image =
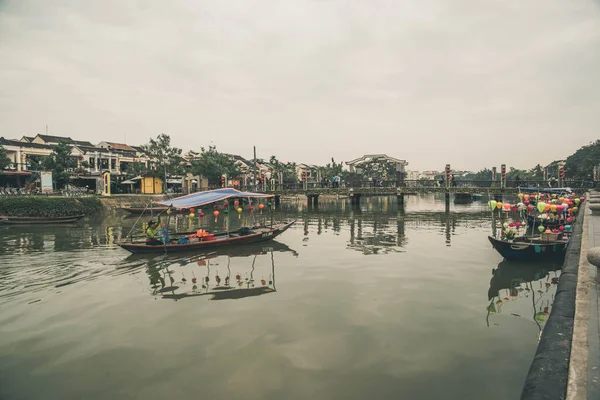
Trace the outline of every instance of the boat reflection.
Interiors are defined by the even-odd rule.
[[[210,252],[197,253],[192,255],[166,255],[157,260],[153,260],[147,265],[147,270],[153,295],[166,299],[179,300],[194,297],[206,297],[211,300],[241,299],[276,292],[275,279],[275,253],[280,252],[290,253],[297,257],[298,253],[286,245],[276,241],[227,249],[220,249]],[[244,271],[232,273],[232,261],[236,258],[251,258],[251,262],[245,263]]]
[[[490,316],[502,313],[505,307],[508,314],[515,317],[530,318],[536,324],[541,334],[544,325],[550,313],[553,303],[560,274],[561,265],[555,264],[542,264],[518,263],[503,261],[498,264],[497,268],[492,270],[492,276],[488,293],[488,302],[486,320],[487,326],[490,327]]]

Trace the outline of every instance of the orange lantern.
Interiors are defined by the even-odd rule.
[[[499,201],[497,203],[497,207],[498,209],[502,209],[503,203]]]
[[[259,204],[260,213],[262,214],[262,210],[264,209],[264,204],[260,203],[262,204]]]
[[[509,211],[511,206],[509,205],[511,204],[505,203],[504,202],[503,207],[505,211]]]
[[[215,217],[215,222],[217,222],[217,219],[219,215],[219,211],[217,210],[216,209],[213,213],[213,214]]]

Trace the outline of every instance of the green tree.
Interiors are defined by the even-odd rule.
[[[209,149],[201,148],[201,152],[198,157],[191,161],[191,170],[194,175],[200,175],[206,178],[210,184],[216,185],[220,183],[221,178],[224,174],[229,178],[238,177],[241,172],[235,162],[226,155],[217,151],[216,146],[209,146]]]
[[[0,146],[0,170],[3,170],[7,168],[11,163],[11,161],[7,154],[7,153],[4,147]]]
[[[181,153],[182,153],[182,149],[171,146],[171,140],[170,136],[162,133],[157,136],[156,140],[151,138],[148,144],[141,146],[142,151],[147,157],[151,159],[153,163],[151,169],[155,171],[157,175],[163,178],[164,191],[166,192],[167,182],[167,177],[170,173],[173,175],[183,173],[181,164],[182,160]]]
[[[60,143],[52,147],[52,153],[47,157],[41,160],[41,169],[49,171],[52,171],[52,175],[53,179],[56,183],[57,188],[62,188],[69,181],[71,173],[77,166],[77,162],[71,155],[71,146],[65,143]]]
[[[566,159],[565,168],[565,173],[566,177],[578,180],[589,180],[593,175],[593,171],[594,167],[600,165],[600,140],[596,140],[595,142],[580,148]]]

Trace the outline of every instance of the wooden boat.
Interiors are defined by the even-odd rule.
[[[488,238],[494,249],[503,256],[506,260],[513,261],[538,261],[561,262],[564,260],[568,243],[568,240],[559,239],[555,241],[551,240],[533,239],[525,237],[519,237],[512,241],[503,240],[488,236]]]
[[[295,223],[295,219],[293,222],[276,224],[272,226],[261,226],[251,229],[247,232],[242,232],[243,228],[237,231],[225,232],[215,234],[213,240],[204,240],[187,243],[178,243],[177,236],[182,236],[183,234],[175,235],[174,233],[171,237],[171,242],[167,244],[155,245],[147,245],[145,241],[129,242],[118,243],[118,245],[128,251],[135,254],[140,253],[164,253],[220,248],[226,246],[235,246],[244,245],[261,242],[273,239],[282,233]]]
[[[553,228],[557,228],[561,225],[567,224],[567,222],[565,221],[554,220],[547,219],[542,221],[542,220],[533,215],[528,215],[527,218],[527,223],[529,228],[537,228],[540,224],[544,226],[545,227]]]
[[[121,207],[121,209],[128,212],[132,214],[141,214],[145,212],[145,213],[150,214],[151,210],[150,208],[142,207]],[[159,213],[168,209],[168,207],[160,206],[162,207],[154,207],[152,208],[152,212]]]
[[[84,217],[86,215],[75,215],[73,216],[57,217],[53,218],[45,217],[27,217],[5,216],[0,216],[0,225],[44,225],[63,224],[76,222]]]

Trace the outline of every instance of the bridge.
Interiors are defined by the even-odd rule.
[[[450,196],[454,195],[456,199],[467,199],[477,194],[495,196],[501,196],[505,194],[513,194],[525,187],[548,188],[548,181],[527,181],[521,182],[517,185],[513,182],[509,184],[499,181],[457,181],[448,185],[441,184],[435,181],[415,181],[403,180],[401,181],[383,181],[378,182],[366,181],[355,181],[352,185],[343,183],[338,187],[327,186],[317,183],[307,183],[275,185],[268,185],[254,187],[250,186],[241,188],[242,190],[257,191],[274,195],[276,204],[278,204],[281,196],[291,196],[306,195],[309,205],[318,205],[319,195],[335,195],[348,196],[353,204],[359,204],[361,197],[374,196],[396,196],[400,205],[404,204],[404,198],[408,195],[431,194],[445,194],[446,203],[450,201]],[[586,189],[590,187],[589,182],[573,181],[565,181],[564,185],[576,190]]]

